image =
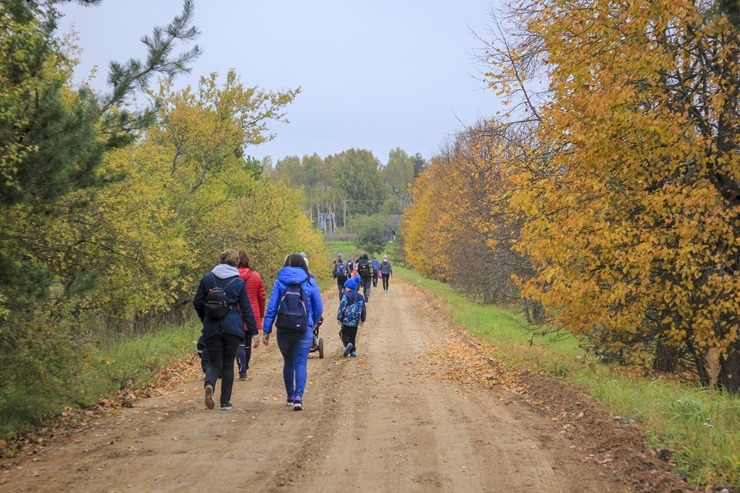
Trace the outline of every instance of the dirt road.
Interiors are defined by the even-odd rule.
[[[338,304],[334,289],[324,294],[326,322],[320,331],[326,348],[324,360],[312,352],[303,412],[286,407],[281,374],[282,359],[275,344],[254,351],[249,380],[234,382],[233,411],[205,410],[201,378],[194,359],[189,379],[148,399],[137,400],[132,408],[123,408],[74,432],[55,437],[33,454],[6,461],[0,471],[0,492],[201,492],[205,491],[316,492],[521,492],[689,491],[675,477],[658,483],[636,476],[667,478],[665,467],[640,451],[638,430],[626,430],[623,437],[614,434],[611,416],[596,417],[599,412],[582,396],[549,394],[553,386],[546,383],[531,391],[513,392],[502,385],[495,367],[428,302],[414,285],[394,280],[390,292],[373,291],[368,308],[368,321],[358,335],[358,358],[343,358],[334,320]],[[590,424],[577,433],[577,421]],[[557,409],[561,405],[577,406],[570,410]]]

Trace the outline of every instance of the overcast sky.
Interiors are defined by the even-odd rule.
[[[178,86],[197,83],[198,77],[214,72],[224,75],[231,67],[236,70],[245,86],[257,86],[271,92],[301,87],[301,94],[286,108],[289,124],[270,123],[270,130],[277,135],[274,140],[246,151],[259,160],[268,155],[275,161],[287,156],[318,153],[322,158],[352,148],[370,150],[385,165],[390,150],[399,147],[411,155],[420,153],[427,159],[438,152],[451,135],[480,118],[493,115],[498,107],[496,96],[481,81],[482,64],[474,56],[483,46],[473,33],[487,39],[490,11],[499,0],[195,0],[194,24],[202,31],[197,42],[204,52],[193,66],[192,74],[179,80]],[[139,39],[155,26],[163,26],[182,10],[182,0],[104,0],[101,6],[84,8],[72,3],[62,8],[66,15],[59,26],[66,31],[74,24],[83,51],[77,79],[97,65],[100,71],[98,89],[102,87],[110,60],[124,61],[132,57],[144,58],[145,50]]]

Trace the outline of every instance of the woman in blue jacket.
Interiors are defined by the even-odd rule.
[[[226,250],[221,255],[220,263],[200,281],[194,300],[194,307],[203,324],[202,331],[203,339],[208,355],[208,367],[205,374],[205,404],[208,409],[213,409],[215,405],[214,396],[214,389],[216,381],[220,375],[222,379],[220,401],[222,411],[234,409],[230,402],[234,378],[234,362],[238,347],[245,335],[244,324],[255,334],[257,330],[255,320],[244,282],[239,276],[237,268],[239,257],[237,250]],[[210,290],[216,287],[223,289],[229,309],[227,314],[221,319],[212,318],[206,311],[206,298]]]
[[[277,274],[263,322],[263,342],[266,347],[269,343],[270,336],[277,315],[279,304],[290,284],[300,283],[304,293],[308,317],[307,326],[300,332],[277,329],[277,343],[284,359],[283,374],[288,404],[298,411],[303,409],[302,401],[307,378],[307,362],[313,339],[313,327],[323,314],[323,306],[318,285],[308,269],[307,262],[301,254],[295,253],[287,256],[283,267]]]

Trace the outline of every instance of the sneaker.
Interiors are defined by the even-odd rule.
[[[247,373],[245,372],[239,374],[239,380],[244,381],[248,380],[247,379]]]
[[[303,410],[302,401],[300,400],[295,400],[293,403],[293,410],[296,411],[301,411]]]
[[[288,397],[286,401],[286,405],[292,407],[294,402],[294,399],[292,397]]]
[[[232,410],[233,408],[233,406],[229,403],[225,404],[222,404],[221,406],[221,410]]]
[[[213,396],[214,392],[213,388],[210,384],[205,386],[205,404],[208,409],[213,409],[215,406],[215,402]]]
[[[356,357],[356,353],[353,349],[353,351],[351,351],[350,356],[352,357]]]
[[[350,352],[353,348],[353,345],[350,341],[345,347],[343,353],[343,357],[347,357]]]

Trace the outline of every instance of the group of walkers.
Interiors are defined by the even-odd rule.
[[[367,254],[360,255],[354,262],[350,260],[345,264],[343,254],[341,252],[333,263],[332,273],[337,282],[340,304],[337,316],[338,323],[341,327],[339,334],[344,347],[343,356],[357,357],[357,343],[356,339],[358,328],[364,324],[367,314],[366,304],[369,300],[371,287],[377,287],[377,278],[382,276],[384,292],[388,292],[389,278],[392,274],[392,267],[386,254],[380,264],[374,257],[371,262]],[[361,285],[363,291],[362,295],[358,292]]]
[[[379,278],[381,278],[384,293],[389,291],[389,278],[393,275],[392,266],[387,255],[384,255],[382,262],[378,262],[374,256],[371,261],[366,253],[362,254],[353,261],[350,259],[345,263],[344,258],[341,252],[333,262],[332,275],[337,282],[339,299],[341,300],[344,294],[344,284],[347,280],[355,277],[359,277],[359,281],[362,288],[365,301],[369,302],[371,287],[377,287]]]
[[[216,407],[215,391],[217,380],[221,379],[219,402],[221,410],[233,410],[231,401],[236,363],[240,380],[247,379],[252,350],[259,347],[261,329],[263,346],[269,346],[274,325],[277,329],[276,341],[283,358],[283,376],[287,405],[298,411],[303,410],[303,399],[307,378],[307,362],[314,340],[314,328],[322,321],[323,307],[319,286],[309,269],[308,259],[304,253],[291,253],[285,259],[284,266],[278,271],[269,300],[266,300],[264,283],[259,273],[251,268],[247,252],[228,249],[221,254],[219,263],[199,281],[193,304],[203,326],[198,346],[204,373],[205,406],[210,410]],[[381,277],[384,292],[388,292],[389,279],[392,274],[392,267],[386,255],[380,263],[363,253],[353,262],[345,262],[340,253],[333,266],[332,273],[338,284],[340,303],[337,315],[344,356],[357,357],[357,329],[364,324],[367,314],[366,303],[369,299],[371,286],[377,287],[377,280]]]
[[[221,254],[219,263],[201,279],[194,300],[194,307],[203,324],[201,343],[203,357],[205,404],[209,410],[215,407],[215,389],[217,380],[221,378],[220,406],[222,410],[234,409],[230,401],[234,382],[234,360],[238,360],[240,378],[246,379],[251,350],[260,344],[259,330],[262,329],[262,343],[268,347],[281,302],[291,286],[298,286],[301,298],[300,302],[305,308],[305,322],[299,330],[278,330],[276,339],[278,347],[284,359],[283,372],[287,404],[298,411],[303,409],[303,395],[307,379],[307,362],[313,339],[313,327],[322,316],[323,308],[319,287],[308,267],[308,260],[304,254],[294,253],[287,256],[282,269],[278,272],[269,301],[265,307],[264,286],[260,274],[250,268],[247,253],[228,249]],[[225,315],[210,306],[219,302],[220,296],[225,307]],[[236,356],[244,348],[244,357]]]

